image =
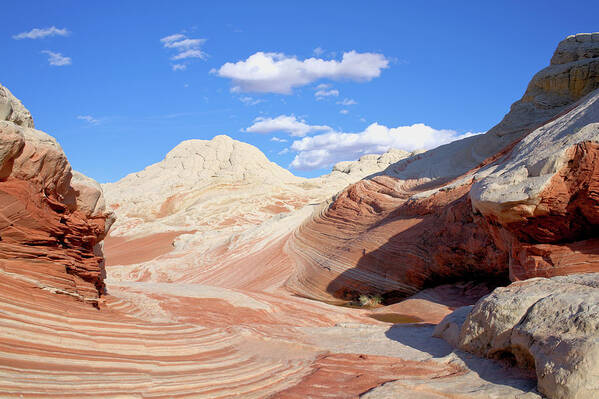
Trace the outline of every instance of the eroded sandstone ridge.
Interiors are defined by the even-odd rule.
[[[30,284],[44,290],[74,296],[81,300],[97,304],[99,297],[104,293],[103,270],[103,260],[99,243],[104,237],[113,219],[111,213],[106,211],[101,189],[98,183],[72,170],[60,146],[55,139],[43,132],[34,129],[32,116],[6,88],[0,86],[0,106],[3,118],[0,122],[0,133],[2,137],[0,144],[0,202],[2,206],[0,222],[0,273],[18,275]]]
[[[485,134],[465,139],[400,161],[383,171],[346,188],[334,201],[302,226],[291,243],[299,255],[309,250],[309,256],[297,256],[302,271],[288,282],[291,289],[315,297],[349,298],[360,293],[378,293],[394,298],[411,294],[425,287],[450,281],[479,279],[497,281],[598,270],[597,238],[599,209],[597,205],[597,160],[599,108],[599,34],[572,35],[559,44],[549,66],[534,76],[525,93],[500,123]]]

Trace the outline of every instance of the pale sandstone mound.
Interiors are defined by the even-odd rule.
[[[412,154],[404,151],[393,150],[381,155],[366,155],[356,161],[338,163],[329,175],[313,179],[307,179],[294,176],[288,171],[269,161],[263,153],[251,145],[234,140],[227,136],[217,136],[211,140],[189,140],[180,144],[167,154],[164,160],[136,173],[131,174],[115,183],[108,183],[103,186],[109,207],[119,216],[106,242],[109,265],[142,263],[165,254],[178,247],[193,247],[196,254],[207,248],[220,246],[234,234],[240,234],[272,219],[262,230],[310,204],[317,204],[329,198],[347,185],[367,175],[381,171],[393,163]],[[179,244],[173,245],[174,240],[183,233],[188,233],[178,240]],[[136,250],[147,246],[151,249]]]
[[[361,293],[382,293],[385,298],[407,296],[425,287],[458,280],[487,279],[501,285],[510,276],[515,279],[539,275],[552,275],[597,269],[596,239],[597,219],[595,148],[597,140],[596,124],[599,120],[595,103],[599,85],[596,34],[582,34],[568,38],[558,46],[551,65],[534,76],[521,100],[515,103],[502,122],[485,134],[461,140],[397,162],[384,171],[350,186],[299,228],[290,244],[299,270],[288,282],[288,287],[299,294],[322,299],[350,299]]]
[[[74,296],[81,300],[97,303],[99,296],[104,293],[103,270],[103,259],[98,245],[105,235],[113,219],[111,213],[106,211],[102,198],[102,192],[98,184],[80,174],[73,175],[71,168],[60,146],[53,137],[32,128],[33,122],[29,113],[5,88],[0,87],[0,93],[4,93],[9,112],[3,112],[3,119],[0,123],[0,198],[2,205],[0,227],[0,274],[17,274],[32,285],[40,289]]]
[[[550,279],[537,278],[515,283],[505,288],[499,288],[476,304],[472,309],[464,308],[449,316],[436,328],[434,335],[442,337],[462,350],[482,356],[501,359],[512,359],[519,365],[536,371],[539,391],[551,398],[564,399],[570,398],[583,399],[596,398],[599,394],[599,273],[554,277]]]

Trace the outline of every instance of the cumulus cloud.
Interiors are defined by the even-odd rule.
[[[344,80],[351,80],[360,82],[369,81],[379,76],[382,70],[389,67],[389,61],[384,55],[376,53],[359,53],[354,50],[343,54],[341,61],[333,60],[326,60],[314,57],[302,60],[280,53],[272,53],[258,52],[252,55],[245,60],[234,63],[228,62],[221,66],[218,70],[214,69],[210,71],[221,77],[232,79],[232,92],[257,92],[285,94],[291,94],[294,88],[304,86],[321,79]]]
[[[393,129],[377,123],[373,123],[360,133],[345,133],[333,131],[295,141],[291,144],[291,149],[298,152],[290,166],[300,170],[309,170],[329,167],[340,161],[353,160],[357,159],[362,155],[370,153],[383,153],[392,148],[396,148],[411,151],[419,149],[430,149],[447,143],[477,134],[473,133],[460,134],[456,131],[443,129],[438,130],[421,123],[408,126],[400,126]]]
[[[333,131],[329,126],[313,125],[307,124],[304,120],[298,119],[292,115],[281,115],[275,118],[269,118],[259,117],[255,119],[253,125],[243,130],[243,131],[253,133],[261,133],[265,134],[275,132],[285,132],[291,135],[291,136],[302,137],[310,133],[321,131]]]
[[[44,50],[40,53],[47,54],[48,56],[48,61],[50,65],[55,66],[64,66],[71,65],[72,62],[70,57],[63,56],[61,53],[58,53],[47,50]]]
[[[98,124],[99,122],[99,120],[95,118],[90,115],[79,115],[78,114],[77,119],[86,121],[87,122],[91,124]]]
[[[67,36],[70,32],[65,28],[60,29],[54,26],[47,28],[35,28],[27,32],[23,32],[12,36],[14,40],[31,39],[38,39],[46,37],[57,36]]]
[[[341,101],[338,101],[337,104],[345,106],[354,105],[358,103],[355,100],[347,98],[345,98]]]
[[[164,48],[170,49],[176,53],[170,57],[172,61],[177,61],[194,58],[206,59],[207,55],[200,48],[206,41],[206,39],[194,38],[190,38],[183,34],[178,33],[161,38],[160,41]],[[172,66],[173,71],[180,70],[184,70],[187,65],[179,63]]]

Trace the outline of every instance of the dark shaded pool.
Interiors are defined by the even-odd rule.
[[[368,316],[376,320],[384,322],[396,324],[417,323],[424,321],[419,318],[414,316],[406,315],[395,313],[373,313]]]

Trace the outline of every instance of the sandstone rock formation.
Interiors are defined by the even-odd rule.
[[[0,201],[2,205],[0,228],[0,271],[4,274],[17,274],[40,289],[73,296],[81,300],[97,304],[99,297],[104,293],[103,270],[103,259],[98,245],[105,235],[112,220],[111,214],[104,207],[101,190],[98,184],[80,174],[73,179],[71,168],[60,146],[51,136],[32,128],[33,122],[29,113],[3,86],[0,91],[4,96],[3,115],[5,120],[0,121],[0,132],[2,139],[0,143]]]
[[[482,356],[510,358],[528,365],[533,357],[537,374],[469,355],[432,336],[435,324],[457,307],[473,304],[492,287],[517,279],[597,270],[597,160],[599,91],[596,85],[596,35],[576,35],[558,46],[552,65],[534,77],[524,96],[497,127],[488,132],[423,153],[390,152],[336,165],[329,175],[314,179],[298,178],[267,160],[257,149],[224,136],[181,143],[160,162],[104,187],[105,201],[96,182],[72,171],[56,140],[28,125],[27,112],[6,90],[0,130],[0,200],[3,217],[0,230],[0,397],[122,397],[265,398],[390,397],[540,398],[536,385],[547,394],[552,390],[567,398],[592,392],[596,331],[596,286],[591,277],[569,277],[523,282],[495,292],[472,307],[461,308],[447,317],[436,332],[449,342]],[[371,308],[340,307],[360,294],[382,294],[382,305]],[[119,216],[105,242],[107,262],[104,279],[100,243],[114,219],[108,208]],[[542,289],[532,288],[536,281],[550,281]],[[485,283],[455,283],[466,279]],[[502,315],[497,324],[491,315]]]
[[[294,260],[301,265],[300,270],[287,284],[295,292],[321,299],[349,299],[361,293],[378,294],[391,298],[410,295],[425,287],[458,280],[489,280],[499,284],[506,280],[598,270],[596,236],[598,211],[595,184],[597,177],[596,151],[599,134],[596,124],[599,120],[597,71],[599,42],[596,34],[582,34],[567,38],[558,46],[551,65],[535,75],[522,99],[514,104],[504,120],[484,135],[467,138],[397,162],[384,171],[348,187],[299,229],[290,245],[298,255]]]
[[[293,212],[306,213],[305,207],[319,203],[331,197],[345,186],[411,155],[406,151],[392,150],[382,155],[366,155],[356,161],[338,163],[329,175],[311,179],[300,178],[268,160],[264,154],[251,145],[234,140],[227,136],[217,136],[211,140],[191,140],[183,142],[168,153],[164,160],[139,172],[131,174],[115,183],[107,183],[103,187],[109,205],[119,216],[106,243],[109,249],[108,264],[129,264],[149,261],[174,249],[185,247],[203,248],[222,247],[235,234],[251,235],[247,229],[253,229],[258,240],[271,226],[279,226],[288,233],[304,219]],[[150,242],[155,250],[134,251]],[[162,264],[164,270],[173,269],[168,265]],[[170,244],[183,233],[175,245]]]
[[[537,374],[539,391],[552,399],[576,398],[585,399],[596,398],[599,394],[599,273],[591,273],[554,277],[550,279],[537,278],[515,283],[505,288],[499,288],[472,307],[461,308],[438,325],[434,335],[444,338],[453,345],[463,350],[482,356],[501,359],[511,359],[522,367],[534,370]]]

